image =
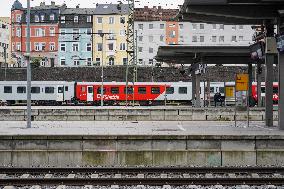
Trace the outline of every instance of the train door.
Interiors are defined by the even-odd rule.
[[[94,100],[94,90],[93,86],[88,86],[87,89],[87,101],[89,102]]]
[[[59,85],[58,87],[57,85],[57,101],[59,102],[63,102],[64,100],[64,86],[63,85]]]

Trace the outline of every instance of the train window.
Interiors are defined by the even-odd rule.
[[[261,93],[265,93],[265,87],[261,87]]]
[[[278,94],[278,87],[274,87],[273,90],[273,94]]]
[[[39,94],[40,92],[40,87],[32,87],[31,89],[31,93],[35,94]]]
[[[187,94],[187,87],[179,87],[179,94]]]
[[[88,87],[88,93],[91,94],[93,93],[93,87]]]
[[[97,90],[97,94],[101,94],[101,88],[100,86]],[[106,94],[106,88],[104,88],[103,91],[104,94]]]
[[[45,87],[45,93],[48,94],[54,94],[54,87]]]
[[[119,94],[119,87],[112,87],[111,89],[111,93],[114,94]]]
[[[133,94],[133,87],[128,87],[127,94]],[[124,89],[124,93],[126,94],[126,86]]]
[[[224,93],[225,92],[224,87],[219,87],[219,91],[220,93]]]
[[[17,93],[22,94],[26,93],[26,87],[17,87]]]
[[[146,94],[146,87],[139,87],[138,89],[138,93],[141,94]]]
[[[215,91],[214,87],[210,87],[210,93],[215,93]]]
[[[69,90],[68,86],[65,86],[65,91],[68,91]]]
[[[58,87],[58,93],[63,93],[64,92],[64,88],[62,87]]]
[[[152,87],[151,90],[151,94],[160,94],[160,88],[158,87]]]
[[[174,94],[174,90],[175,92],[174,87],[167,87],[166,90],[166,94]]]
[[[81,90],[84,94],[86,91],[86,87],[84,85],[82,88],[81,86]]]
[[[12,86],[4,86],[4,93],[12,93]]]

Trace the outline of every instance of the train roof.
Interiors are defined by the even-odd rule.
[[[59,81],[32,81],[32,84],[35,85],[61,85],[70,84],[74,84],[75,82]],[[27,84],[27,81],[0,81],[0,85],[23,85]]]

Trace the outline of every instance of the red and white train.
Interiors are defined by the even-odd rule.
[[[128,102],[133,101],[137,104],[144,105],[164,105],[165,103],[190,105],[192,101],[192,82],[138,82],[133,86],[131,82],[126,90],[126,82],[105,82],[103,86],[104,90],[103,99],[105,105],[124,105],[127,98]],[[100,105],[101,99],[101,82],[76,82],[54,81],[32,81],[32,102],[36,105],[60,105],[64,104],[69,105],[76,105],[80,104],[85,105]],[[24,104],[26,101],[26,81],[0,81],[0,103],[9,105]],[[215,93],[220,92],[227,102],[233,104],[232,100],[234,100],[233,96],[228,93],[229,89],[234,90],[234,82],[210,82],[210,96],[212,101]],[[201,82],[200,89],[200,96],[202,100],[207,98],[207,83]],[[274,94],[273,99],[276,104],[278,101],[278,84],[274,82]],[[256,83],[253,83],[252,88],[252,93],[255,104],[257,101],[257,90]],[[265,97],[265,87],[263,82],[262,85],[261,97]]]

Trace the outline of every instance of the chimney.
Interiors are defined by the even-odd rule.
[[[153,9],[156,9],[156,6],[153,6]]]
[[[51,1],[51,5],[54,6],[55,6],[55,1]]]
[[[76,8],[79,9],[80,7],[79,3],[77,6],[76,4]]]
[[[41,2],[40,5],[41,6],[45,6],[45,2]]]
[[[158,10],[161,10],[163,8],[160,6],[158,6]]]

